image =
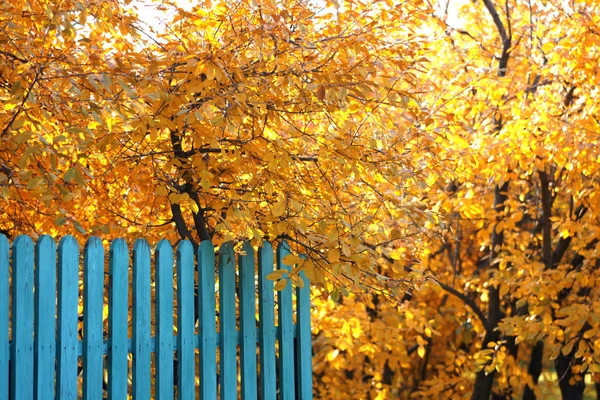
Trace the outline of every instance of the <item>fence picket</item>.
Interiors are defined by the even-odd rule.
[[[194,399],[195,393],[195,373],[194,316],[194,266],[193,247],[189,241],[184,241],[179,244],[177,255],[177,286],[178,334],[177,338],[178,360],[178,379],[177,383],[178,399],[183,400]]]
[[[35,278],[36,282],[35,287],[35,351],[34,398],[38,399],[47,398],[49,393],[54,393],[55,385],[55,368],[56,318],[56,245],[50,236],[44,235],[39,238],[35,250],[35,265],[36,269]]]
[[[12,315],[13,320],[12,331],[11,354],[12,363],[11,368],[11,400],[33,399],[33,381],[34,363],[33,340],[34,304],[34,262],[33,241],[27,236],[19,235],[14,242],[12,249],[12,263],[13,267],[12,282],[13,287],[12,296]]]
[[[155,255],[156,259],[155,279],[156,285],[156,315],[155,319],[156,339],[155,359],[156,361],[156,381],[155,394],[157,400],[173,399],[174,390],[173,377],[173,275],[173,249],[167,240],[161,240],[157,246]]]
[[[84,276],[83,280],[84,286],[83,357],[83,398],[87,400],[102,399],[103,339],[103,298],[104,264],[104,252],[101,240],[96,237],[91,237],[84,248]]]
[[[274,310],[274,282],[265,278],[273,271],[273,266],[274,258],[272,245],[266,241],[260,249],[258,257],[259,285],[259,338],[260,360],[260,386],[262,399],[276,399],[277,394],[276,379],[276,346]]]
[[[151,303],[150,294],[150,249],[147,241],[143,239],[137,239],[134,244],[133,251],[133,302],[132,307],[134,315],[132,327],[133,339],[132,343],[133,363],[133,370],[132,379],[133,383],[132,394],[136,400],[141,400],[150,399],[151,380],[150,367],[151,356],[150,307]]]
[[[295,396],[294,349],[294,341],[292,299],[292,284],[289,280],[286,286],[283,290],[278,292],[278,324],[279,356],[279,371],[281,378],[281,400],[293,400]],[[284,240],[277,246],[277,268],[290,271],[292,269],[283,262],[284,257],[290,254],[289,245]]]
[[[58,261],[59,265],[58,272],[58,340],[59,348],[57,358],[57,398],[64,400],[77,399],[77,349],[78,327],[78,280],[79,248],[75,239],[71,236],[66,236],[60,240],[58,248]]]
[[[216,344],[216,323],[215,312],[216,308],[215,289],[215,261],[214,248],[212,242],[208,241],[202,241],[198,249],[198,276],[199,294],[198,298],[199,322],[200,376],[200,395],[201,399],[217,399]]]
[[[240,315],[240,352],[241,386],[242,400],[252,400],[257,398],[257,390],[256,335],[255,275],[254,258],[254,251],[250,243],[246,241],[242,248],[242,253],[239,257]]]
[[[225,243],[220,247],[219,256],[219,320],[220,346],[221,400],[237,400],[237,373],[236,350],[236,318],[235,301],[235,262],[233,246],[229,243]]]
[[[298,393],[297,400],[312,400],[312,339],[311,326],[310,303],[310,283],[302,270],[300,276],[304,283],[304,287],[296,289],[297,313],[297,318],[296,325],[297,335],[296,361],[298,385],[297,389]]]
[[[9,325],[9,314],[8,310],[9,304],[9,267],[10,263],[9,258],[10,252],[9,243],[5,235],[0,235],[0,400],[8,400],[9,396],[9,383],[8,379],[9,365],[9,333],[8,329]]]
[[[109,318],[108,325],[110,341],[110,350],[108,356],[108,399],[114,400],[127,398],[128,380],[128,325],[129,255],[126,243],[123,239],[117,239],[111,243],[110,252],[109,275],[110,280],[109,291]]]

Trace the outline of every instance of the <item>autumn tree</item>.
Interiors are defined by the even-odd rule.
[[[419,168],[411,163],[409,153],[426,145],[417,128],[423,116],[412,96],[415,74],[420,65],[418,42],[423,38],[410,29],[411,22],[426,10],[383,4],[344,3],[315,6],[305,2],[228,2],[199,4],[187,10],[165,1],[156,5],[173,18],[162,28],[141,22],[135,10],[120,3],[63,2],[58,5],[7,3],[4,15],[5,99],[2,192],[7,205],[3,225],[10,234],[26,231],[64,233],[73,226],[83,234],[128,235],[161,235],[175,228],[177,237],[197,241],[289,236],[330,270],[343,259],[356,267],[369,267],[364,251],[387,240],[394,216],[403,211],[388,208],[389,200],[418,179]]]
[[[422,127],[432,121],[415,99],[425,37],[417,28],[429,7],[424,4],[396,5],[391,2],[356,2],[313,4],[302,1],[261,2],[239,1],[205,2],[186,9],[164,1],[155,6],[165,14],[165,24],[143,22],[134,5],[116,1],[11,2],[1,5],[0,78],[3,101],[0,183],[4,212],[0,217],[0,228],[12,238],[21,233],[113,237],[188,239],[196,246],[201,240],[212,240],[217,245],[225,241],[248,239],[258,246],[262,240],[287,238],[297,252],[309,255],[301,267],[314,282],[324,285],[323,296],[335,299],[354,291],[388,288],[386,268],[375,260],[393,243],[404,239],[417,244],[420,222],[434,218],[411,189],[424,181],[425,158],[433,159],[434,141],[422,135]],[[418,281],[398,266],[392,270],[398,292]]]
[[[432,37],[426,72],[417,75],[422,88],[417,102],[431,113],[432,123],[424,127],[425,134],[434,138],[439,161],[444,167],[441,174],[424,152],[412,156],[431,168],[422,192],[412,189],[435,218],[420,225],[428,235],[416,253],[409,242],[399,240],[380,252],[379,261],[388,265],[388,289],[375,296],[351,296],[327,307],[332,317],[323,320],[316,345],[325,350],[316,357],[324,378],[335,387],[320,386],[325,398],[344,398],[349,391],[353,398],[421,397],[426,398],[549,398],[554,384],[565,399],[583,398],[586,375],[597,381],[598,317],[596,312],[597,240],[597,117],[596,113],[598,6],[593,2],[485,2],[442,4],[425,24]],[[438,282],[429,282],[407,296],[393,292],[394,267],[410,267],[414,274],[431,274]],[[353,381],[351,390],[343,386],[346,378]],[[547,373],[545,383],[539,382],[543,370]]]
[[[596,374],[595,348],[597,341],[594,284],[597,268],[595,223],[597,210],[595,202],[597,157],[595,104],[591,99],[598,83],[591,58],[595,58],[598,7],[594,2],[577,4],[509,1],[501,3],[484,0],[461,8],[460,18],[446,18],[443,8],[438,12],[440,43],[437,54],[430,54],[430,82],[445,92],[430,98],[428,106],[440,112],[431,129],[445,149],[441,155],[451,170],[432,186],[428,199],[447,223],[435,227],[445,239],[430,241],[430,251],[421,259],[440,281],[441,289],[466,306],[464,317],[455,322],[468,325],[472,333],[458,342],[467,352],[474,351],[471,366],[463,364],[449,375],[464,376],[465,367],[476,373],[471,399],[542,397],[538,381],[541,371],[553,363],[562,396],[566,399],[583,398],[585,374]],[[435,379],[427,383],[422,395],[431,395],[440,389]]]

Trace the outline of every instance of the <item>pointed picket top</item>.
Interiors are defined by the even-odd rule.
[[[217,367],[216,350],[217,352],[216,319],[215,312],[216,308],[215,287],[215,254],[213,245],[211,241],[202,241],[198,248],[198,276],[199,294],[198,298],[199,326],[199,356],[200,363],[199,367],[200,375],[200,398],[213,399],[217,399]]]
[[[83,358],[85,366],[83,370],[83,398],[90,400],[95,399],[102,400],[103,348],[103,311],[104,251],[101,239],[97,237],[91,237],[87,242],[84,249],[84,274],[83,278],[84,290]]]
[[[220,247],[219,254],[219,312],[220,360],[221,382],[221,400],[233,400],[237,399],[237,372],[236,349],[236,305],[235,294],[236,290],[235,275],[235,261],[233,245],[230,243],[225,243]]]
[[[274,283],[266,277],[273,271],[274,261],[273,246],[268,242],[264,242],[258,253],[258,264],[259,276],[258,280],[259,302],[259,336],[260,358],[260,386],[261,394],[260,398],[265,399],[275,399],[277,395],[276,356],[276,345],[274,306]]]
[[[159,400],[172,399],[174,391],[173,372],[173,314],[174,310],[173,303],[174,297],[173,293],[174,283],[173,254],[173,250],[169,242],[163,239],[157,244],[155,253],[156,263],[155,272],[156,294],[155,320],[156,342],[155,351],[156,373],[156,380],[155,397]]]
[[[36,282],[35,299],[35,370],[34,379],[35,383],[34,394],[36,399],[44,398],[49,393],[54,393],[55,383],[55,356],[56,332],[56,245],[52,237],[43,234],[38,240],[35,247]]]
[[[194,310],[194,254],[193,247],[189,241],[185,240],[180,243],[177,250],[177,289],[178,325],[177,345],[178,357],[178,400],[193,400],[195,393],[194,379],[195,377],[195,360],[194,325],[195,321]]]
[[[150,372],[151,352],[151,343],[150,326],[151,322],[150,309],[151,305],[150,290],[150,248],[148,242],[144,239],[138,239],[134,242],[133,251],[133,280],[132,284],[133,298],[132,310],[135,316],[132,326],[132,332],[133,336],[132,341],[133,363],[132,381],[133,385],[132,394],[134,398],[141,399],[150,399],[151,390],[150,386],[151,378]]]
[[[128,302],[129,296],[129,252],[126,242],[122,239],[117,239],[112,242],[110,247],[109,278],[109,317],[108,325],[110,341],[110,349],[108,357],[108,393],[109,399],[127,398],[128,378],[128,312],[129,306]]]
[[[77,370],[78,358],[77,354],[78,328],[79,252],[79,246],[74,237],[69,235],[62,238],[58,247],[58,342],[59,346],[57,350],[57,398],[68,400],[77,400]]]
[[[287,286],[278,292],[278,321],[279,357],[281,388],[281,400],[290,400],[295,399],[294,343],[293,318],[292,289],[292,283],[288,279]],[[283,260],[287,255],[291,254],[289,244],[284,240],[277,246],[277,268],[284,270],[291,271],[291,266],[285,264]],[[284,279],[289,278],[289,272],[282,278]]]
[[[12,328],[11,359],[13,360],[11,368],[11,399],[33,399],[34,394],[32,377],[34,372],[33,332],[34,310],[34,246],[31,238],[21,234],[15,240],[12,246],[12,311],[13,321]]]
[[[240,305],[240,356],[241,378],[241,386],[242,400],[255,400],[257,396],[256,330],[256,310],[254,250],[250,242],[245,242],[238,258],[239,269]]]

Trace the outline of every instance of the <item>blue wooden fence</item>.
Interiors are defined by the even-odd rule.
[[[282,262],[290,250],[285,242],[278,246],[275,259],[272,246],[266,242],[259,251],[257,272],[254,249],[245,243],[236,263],[232,244],[224,244],[219,250],[218,283],[215,276],[215,252],[211,242],[201,242],[195,258],[193,247],[186,241],[180,243],[175,252],[165,239],[156,245],[153,269],[150,246],[143,238],[134,242],[131,269],[129,251],[124,241],[119,239],[112,242],[106,265],[102,241],[94,237],[88,241],[83,251],[83,271],[79,270],[80,258],[79,246],[73,237],[64,237],[57,246],[50,236],[41,236],[34,247],[32,239],[23,235],[16,238],[11,247],[6,237],[0,235],[0,400],[49,399],[127,399],[129,395],[136,399],[236,399],[255,399],[312,400],[312,368],[309,285],[304,275],[305,286],[294,293],[290,283],[275,296],[272,281],[264,279],[274,269],[291,269]],[[79,312],[81,282],[83,295],[83,313]],[[79,321],[83,320],[83,331],[79,331]]]

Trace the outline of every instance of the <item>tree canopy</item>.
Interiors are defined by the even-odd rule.
[[[6,10],[7,24],[22,27],[22,31],[5,28],[4,120],[3,193],[7,208],[5,230],[63,233],[74,228],[82,234],[169,236],[193,241],[249,239],[275,238],[285,234],[311,256],[304,268],[320,281],[332,266],[352,265],[356,276],[359,269],[368,270],[374,250],[388,241],[392,229],[399,238],[413,233],[417,224],[400,222],[413,207],[395,207],[405,188],[422,179],[422,167],[410,156],[415,149],[427,150],[430,140],[421,135],[420,125],[426,116],[415,100],[416,75],[424,63],[418,43],[423,36],[412,28],[427,8],[345,2],[343,12],[334,6],[318,8],[304,2],[267,2],[225,1],[200,4],[188,10],[163,1],[159,6],[168,9],[173,18],[162,30],[147,24],[123,4],[66,2],[53,6],[41,3]]]
[[[544,398],[560,393],[564,399],[582,399],[587,383],[600,381],[600,335],[598,249],[600,234],[598,119],[600,9],[595,1],[483,0],[472,2],[385,1],[223,0],[198,2],[188,7],[169,1],[145,4],[126,1],[11,1],[0,4],[0,194],[4,213],[0,214],[0,229],[11,237],[21,233],[137,238],[222,242],[287,238],[295,253],[288,259],[314,281],[315,397],[320,398]],[[151,5],[161,12],[162,22],[145,19],[142,9]]]

